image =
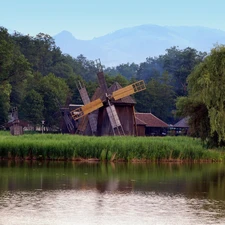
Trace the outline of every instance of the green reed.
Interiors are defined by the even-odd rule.
[[[108,136],[100,137],[96,137],[61,134],[25,134],[21,136],[12,136],[7,132],[0,132],[0,158],[40,159],[63,160],[85,160],[89,159],[110,161],[111,160],[119,160],[130,161],[134,160],[139,161],[187,161],[223,161],[225,158],[224,150],[209,150],[204,148],[200,140],[187,137],[136,137],[129,136],[117,137]]]

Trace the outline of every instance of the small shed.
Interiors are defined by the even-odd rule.
[[[163,136],[167,134],[167,130],[169,126],[169,125],[151,113],[135,113],[136,121],[137,121],[138,133],[139,136],[143,136],[143,134],[146,136]],[[145,126],[145,133],[143,130],[143,126]]]
[[[186,117],[184,118],[183,118],[177,122],[177,123],[173,125],[173,129],[175,130],[176,135],[187,135],[188,133],[189,126],[188,122],[188,118]]]
[[[9,114],[9,120],[7,124],[5,124],[6,129],[7,127],[10,128],[10,133],[13,135],[22,135],[23,133],[23,128],[29,123],[27,123],[24,121],[20,121],[18,118],[18,111],[17,107],[13,107],[10,113]]]
[[[13,121],[10,127],[10,133],[13,135],[22,135],[23,133],[23,127],[19,120],[14,120],[16,121]]]

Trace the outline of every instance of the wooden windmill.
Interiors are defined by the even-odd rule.
[[[101,135],[125,135],[134,134],[133,130],[134,130],[135,123],[134,108],[133,106],[135,102],[131,102],[127,101],[126,104],[132,107],[132,110],[127,110],[125,107],[125,103],[120,99],[127,99],[131,95],[146,89],[145,84],[143,80],[136,82],[123,88],[118,84],[113,87],[117,86],[116,90],[111,87],[108,89],[100,60],[97,60],[96,63],[98,71],[97,74],[98,79],[99,87],[91,100],[88,95],[86,88],[79,81],[78,88],[84,105],[70,112],[72,117],[75,121],[79,120],[79,125],[77,129],[77,133],[84,133],[89,123],[90,131],[92,132],[88,134],[103,136]],[[126,129],[123,129],[125,125]]]

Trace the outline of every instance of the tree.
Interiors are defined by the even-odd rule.
[[[144,112],[150,112],[154,114],[156,116],[163,120],[171,123],[172,121],[172,110],[175,106],[174,105],[174,96],[175,94],[171,85],[170,84],[170,78],[168,74],[169,73],[163,73],[162,77],[158,79],[152,79],[148,82],[146,86],[146,90],[136,94],[135,98],[137,102],[138,103],[136,107],[137,111]]]
[[[0,118],[1,123],[7,120],[8,111],[10,107],[10,104],[17,106],[19,105],[23,97],[24,92],[24,88],[26,84],[26,80],[30,74],[30,66],[28,62],[17,46],[15,44],[12,38],[8,33],[7,29],[0,27],[0,87],[1,91],[0,96],[1,94],[1,120]]]
[[[204,140],[208,139],[211,144],[220,146],[225,145],[225,85],[225,46],[221,45],[222,46],[217,46],[211,50],[211,53],[206,57],[202,63],[198,65],[188,78],[188,89],[189,91],[188,100],[180,99],[177,104],[182,105],[180,108],[183,114],[190,116],[190,121],[193,121],[193,117],[195,117],[196,111],[193,111],[194,107],[202,105],[201,110],[204,106],[207,112],[203,115],[208,115],[208,125],[207,122],[206,116],[200,119],[209,127],[209,131],[207,137],[201,135]],[[198,127],[193,123],[191,125],[197,130]],[[183,101],[183,104],[180,103]],[[199,113],[199,111],[196,112]]]
[[[186,80],[189,74],[193,71],[194,67],[200,63],[206,55],[206,53],[204,52],[197,52],[197,50],[189,47],[182,50],[180,50],[176,47],[172,47],[172,48],[166,50],[166,54],[164,55],[159,56],[159,59],[163,62],[163,66],[164,70],[168,71],[173,77],[174,79],[174,83],[173,85],[177,94],[177,96],[180,96],[187,95],[187,84]]]
[[[43,116],[44,104],[42,96],[37,92],[34,90],[30,90],[32,91],[28,92],[23,101],[20,108],[21,108],[21,112],[22,118],[23,118],[29,121],[36,127],[36,125],[41,124],[42,119],[43,121]]]
[[[188,118],[189,130],[189,134],[192,136],[196,137],[200,137],[203,142],[210,137],[210,128],[208,112],[206,105],[204,103],[197,101],[199,100],[194,100],[189,97],[179,97],[177,101],[176,106],[177,108],[176,115]]]
[[[115,82],[117,82],[123,87],[127,86],[129,82],[128,81],[125,77],[119,74],[115,76],[111,76],[105,75],[106,80],[107,84],[108,88],[109,87]]]
[[[9,71],[8,72],[10,77],[9,81],[12,87],[12,91],[10,95],[10,101],[14,106],[18,106],[21,102],[24,96],[26,87],[27,85],[27,79],[32,76],[30,69],[30,65],[25,57],[21,53],[17,47],[14,48],[14,49],[12,58],[13,62]]]
[[[137,79],[139,80],[143,80],[147,82],[152,79],[154,79],[158,77],[163,73],[163,69],[161,59],[160,59],[156,57],[154,58],[150,57],[146,59],[146,62],[141,63],[138,70],[137,71]]]
[[[10,75],[8,72],[10,71],[12,63],[14,62],[12,61],[14,45],[6,28],[0,27],[0,56],[1,54],[0,61],[0,83],[4,82],[9,80]]]
[[[60,50],[57,46],[56,48],[55,42],[53,38],[47,34],[41,33],[38,34],[34,37],[27,35],[23,35],[19,33],[15,33],[12,37],[14,41],[19,48],[23,55],[26,57],[30,64],[34,72],[39,72],[44,76],[45,76],[50,73],[57,70],[58,68],[54,69],[55,65],[57,68],[59,63],[63,62],[64,59]]]
[[[10,100],[11,86],[8,81],[3,81],[5,82],[0,83],[0,125],[6,123],[8,118],[8,112],[10,108]]]
[[[128,63],[124,64],[121,64],[115,67],[111,68],[109,67],[104,70],[106,74],[108,74],[110,76],[114,76],[121,75],[127,79],[128,80],[130,80],[132,78],[136,78],[138,69],[139,69],[139,65],[134,63]]]
[[[46,126],[51,127],[55,125],[58,125],[59,119],[59,114],[56,113],[59,112],[59,106],[65,104],[67,99],[70,95],[70,91],[64,79],[60,78],[57,78],[54,74],[50,74],[42,78],[39,85],[38,89],[38,93],[40,93],[43,99],[44,103],[43,115],[46,122]]]

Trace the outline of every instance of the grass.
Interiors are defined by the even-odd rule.
[[[0,134],[0,158],[9,158],[13,159],[17,158],[22,159],[65,160],[102,160],[110,161],[114,160],[131,161],[224,161],[225,157],[224,150],[210,150],[203,148],[202,144],[200,140],[187,137],[136,137],[127,136],[119,137],[106,136],[102,137],[94,137],[73,135],[61,134],[25,134],[21,136],[11,136],[9,132],[1,131]]]

